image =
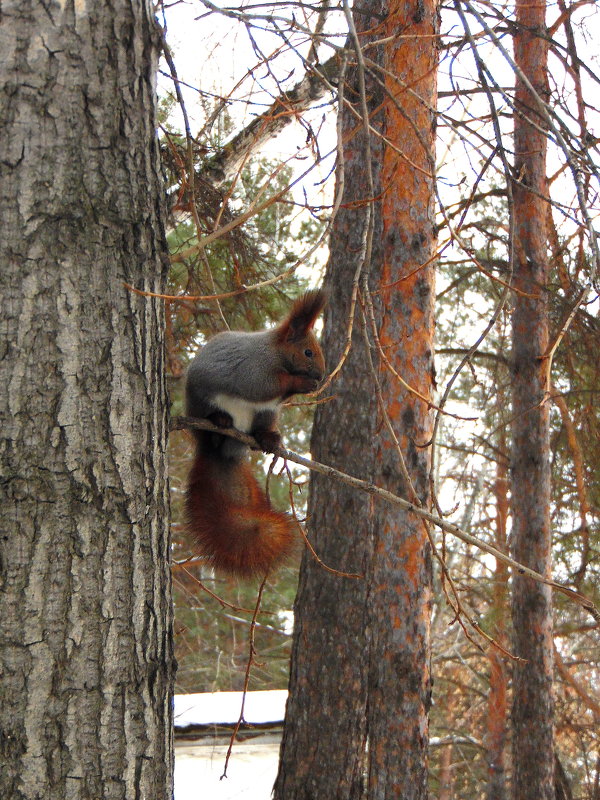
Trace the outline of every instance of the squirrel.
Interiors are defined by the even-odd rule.
[[[286,318],[274,328],[256,332],[227,331],[214,335],[199,351],[189,365],[186,381],[186,407],[188,416],[207,419],[220,428],[233,427],[252,436],[265,452],[271,452],[281,444],[281,436],[277,426],[280,406],[290,396],[315,391],[324,376],[324,358],[312,327],[327,301],[322,289],[307,292],[295,301]],[[189,474],[186,498],[186,514],[188,527],[207,562],[219,571],[243,578],[266,574],[274,567],[284,562],[294,549],[295,539],[293,519],[289,514],[272,509],[265,493],[254,476],[248,462],[249,447],[237,440],[214,432],[195,430],[196,448],[194,461]]]

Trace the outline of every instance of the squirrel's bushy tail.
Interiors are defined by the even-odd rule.
[[[241,577],[263,576],[272,568],[282,563],[294,551],[296,539],[293,520],[289,515],[272,509],[262,489],[253,475],[249,465],[243,461],[233,460],[218,462],[206,456],[198,449],[189,477],[186,499],[187,526],[197,542],[199,554],[206,557],[208,563],[217,570]]]

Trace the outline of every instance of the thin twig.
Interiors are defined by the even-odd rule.
[[[368,481],[355,477],[329,466],[304,457],[290,450],[281,447],[274,451],[275,455],[345,483],[366,493],[378,497],[399,507],[410,511],[457,538],[491,555],[514,569],[517,573],[549,586],[568,597],[576,603],[584,608],[600,623],[600,612],[588,597],[546,577],[513,559],[496,548],[464,531],[457,526],[402,498]],[[173,420],[170,430],[190,429],[205,430],[234,438],[255,450],[261,449],[257,442],[250,436],[231,428],[219,428],[207,420],[188,417],[178,417]]]
[[[197,585],[211,597],[219,602],[223,608],[229,608],[237,612],[252,613],[252,609],[247,609],[230,603],[224,600],[205,586],[204,583],[195,576],[186,568],[181,564],[176,565],[183,570]]]
[[[244,711],[250,677],[251,668],[255,661],[256,652],[255,645],[255,635],[257,618],[260,608],[263,593],[268,577],[268,573],[263,579],[260,585],[253,616],[251,621],[249,635],[249,653],[246,666],[240,713],[237,721],[231,736],[226,756],[222,775],[220,776],[220,780],[227,777],[227,770],[233,747],[240,728],[244,721]]]
[[[364,575],[357,573],[349,573],[329,566],[319,557],[308,537],[304,528],[299,519],[296,511],[292,488],[293,484],[293,478],[287,461],[284,460],[284,466],[289,482],[289,498],[292,515],[303,540],[309,552],[316,562],[325,570],[340,577],[359,579],[364,579]]]

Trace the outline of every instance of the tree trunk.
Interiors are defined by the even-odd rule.
[[[546,289],[548,278],[546,148],[545,124],[537,102],[521,78],[517,77],[514,129],[515,139],[514,225],[515,229],[515,287],[531,296],[516,294],[513,316],[513,438],[512,471],[513,555],[516,560],[549,577],[551,562],[549,426],[549,407],[545,400],[547,364],[543,357],[548,345],[548,314]],[[515,654],[524,660],[513,665],[513,795],[516,800],[550,800],[554,793],[553,768],[554,763],[552,681],[553,675],[552,624],[552,601],[550,588],[522,576],[514,575],[512,607]],[[515,61],[543,100],[548,98],[545,5],[518,0],[516,8],[517,25],[514,35]]]
[[[507,689],[507,672],[503,657],[494,647],[490,647],[487,652],[490,669],[487,720],[486,743],[488,769],[487,800],[506,800],[505,752],[508,716]],[[508,494],[508,470],[504,455],[506,448],[505,436],[501,433],[498,449],[499,458],[494,489],[496,511],[495,546],[500,552],[507,552],[507,522],[509,505]],[[508,643],[506,630],[508,613],[508,570],[506,564],[496,558],[493,585],[493,603],[494,623],[491,631],[494,638],[501,646],[506,647]]]
[[[367,734],[368,658],[368,585],[365,579],[346,578],[326,572],[305,551],[296,601],[290,687],[279,772],[275,785],[275,800],[311,800],[318,797],[358,800],[363,797]],[[330,242],[330,257],[325,280],[330,297],[325,313],[322,346],[330,370],[343,355],[353,288],[363,266],[364,240],[372,211],[365,187],[369,184],[366,137],[357,118],[346,105],[340,109],[344,150],[342,165],[338,165],[337,192],[344,183],[342,206],[336,218]],[[373,442],[376,436],[376,401],[362,326],[356,315],[352,336],[352,348],[331,390],[336,400],[317,406],[310,448],[315,459],[371,480],[375,474]],[[373,553],[372,499],[343,484],[333,485],[327,477],[312,473],[308,503],[309,534],[321,559],[336,569],[365,575]],[[365,44],[374,37],[362,33],[375,24],[373,15],[384,13],[385,4],[371,1],[355,22]],[[358,69],[349,69],[344,90],[347,100],[360,115]],[[381,138],[371,137],[371,171],[378,195],[383,144]],[[373,114],[384,100],[380,85],[368,79],[369,112]],[[380,263],[381,217],[376,220],[374,260]],[[382,59],[380,47],[370,51],[372,59]],[[381,115],[371,117],[371,124],[381,128]]]
[[[383,261],[378,279],[382,318],[379,335],[382,351],[399,375],[421,396],[407,390],[380,360],[378,376],[383,404],[399,444],[397,448],[380,411],[376,444],[376,483],[427,507],[430,503],[429,488],[430,446],[433,419],[429,405],[422,398],[433,397],[434,270],[431,262],[435,249],[434,211],[435,125],[438,12],[435,0],[419,0],[409,3],[392,0],[386,25],[386,68],[385,133],[388,145],[385,149],[382,175]],[[369,798],[415,800],[427,797],[428,716],[431,690],[430,662],[431,554],[424,522],[412,514],[381,503],[374,505],[375,552],[369,577],[369,607],[371,638],[368,717],[369,737]],[[404,459],[408,477],[403,477],[399,460]]]
[[[443,748],[440,760],[439,785],[438,800],[452,800],[453,792],[453,767],[452,763],[453,751],[453,746],[449,743]]]
[[[420,521],[320,476],[312,476],[309,500],[310,533],[322,558],[335,568],[364,573],[365,581],[328,574],[305,554],[296,604],[296,624],[285,734],[275,792],[276,800],[296,800],[320,797],[351,798],[424,798],[427,793],[427,716],[430,692],[429,633],[431,562],[424,526]],[[427,398],[432,392],[433,272],[428,262],[433,253],[433,108],[435,93],[437,9],[433,3],[416,3],[409,8],[372,1],[354,10],[354,21],[367,59],[399,75],[399,81],[385,79],[387,96],[379,80],[384,72],[365,73],[371,128],[385,133],[389,143],[371,134],[369,151],[361,122],[345,106],[342,110],[343,163],[337,176],[344,179],[343,206],[335,221],[326,281],[332,295],[325,320],[323,343],[328,365],[333,368],[342,352],[353,283],[361,273],[376,298],[374,316],[383,351],[396,370]],[[374,343],[367,309],[366,318],[356,314],[350,354],[331,389],[335,398],[317,409],[311,449],[314,457],[403,494],[412,492],[400,475],[399,455],[387,432],[377,397],[377,385],[400,445],[414,489],[421,502],[428,503],[428,450],[417,447],[431,438],[431,418],[428,404],[406,392],[383,364]],[[348,77],[344,95],[361,114],[359,69],[352,69]],[[370,257],[362,264],[365,243],[369,238],[369,215],[373,215]],[[369,42],[383,38],[387,44],[369,47]],[[416,101],[411,92],[417,92],[426,102]]]
[[[453,800],[455,788],[454,781],[456,766],[454,762],[455,750],[452,738],[452,733],[455,728],[457,716],[461,712],[457,708],[458,693],[456,687],[460,682],[460,671],[457,665],[449,663],[445,670],[445,678],[447,682],[446,690],[440,697],[443,713],[444,725],[448,732],[448,741],[441,747],[437,800]]]
[[[172,795],[171,695],[173,672],[166,465],[167,403],[164,372],[163,304],[129,293],[123,282],[161,292],[167,265],[160,197],[162,190],[155,133],[155,76],[159,43],[150,3],[32,3],[13,1],[1,16],[0,105],[0,242],[3,338],[0,365],[1,452],[0,670],[0,796],[11,800],[128,799],[164,800]]]

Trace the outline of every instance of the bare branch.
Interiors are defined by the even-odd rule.
[[[519,574],[549,586],[566,596],[585,609],[600,623],[600,612],[588,597],[548,578],[516,561],[496,548],[464,531],[457,526],[398,496],[365,480],[351,476],[332,467],[312,460],[281,447],[272,452],[279,457],[343,482],[368,494],[375,496],[411,512],[464,542],[474,546],[508,565]],[[252,449],[262,450],[254,438],[232,428],[219,428],[207,420],[188,417],[178,417],[173,420],[171,430],[191,429],[204,430],[228,436],[242,442]]]
[[[265,112],[254,119],[244,129],[239,132],[214,156],[202,164],[202,176],[217,187],[235,175],[239,167],[249,156],[282,131],[303,112],[324,97],[330,89],[331,81],[335,82],[340,69],[340,58],[336,54],[322,65],[312,65],[302,80],[291,89],[279,96]]]

